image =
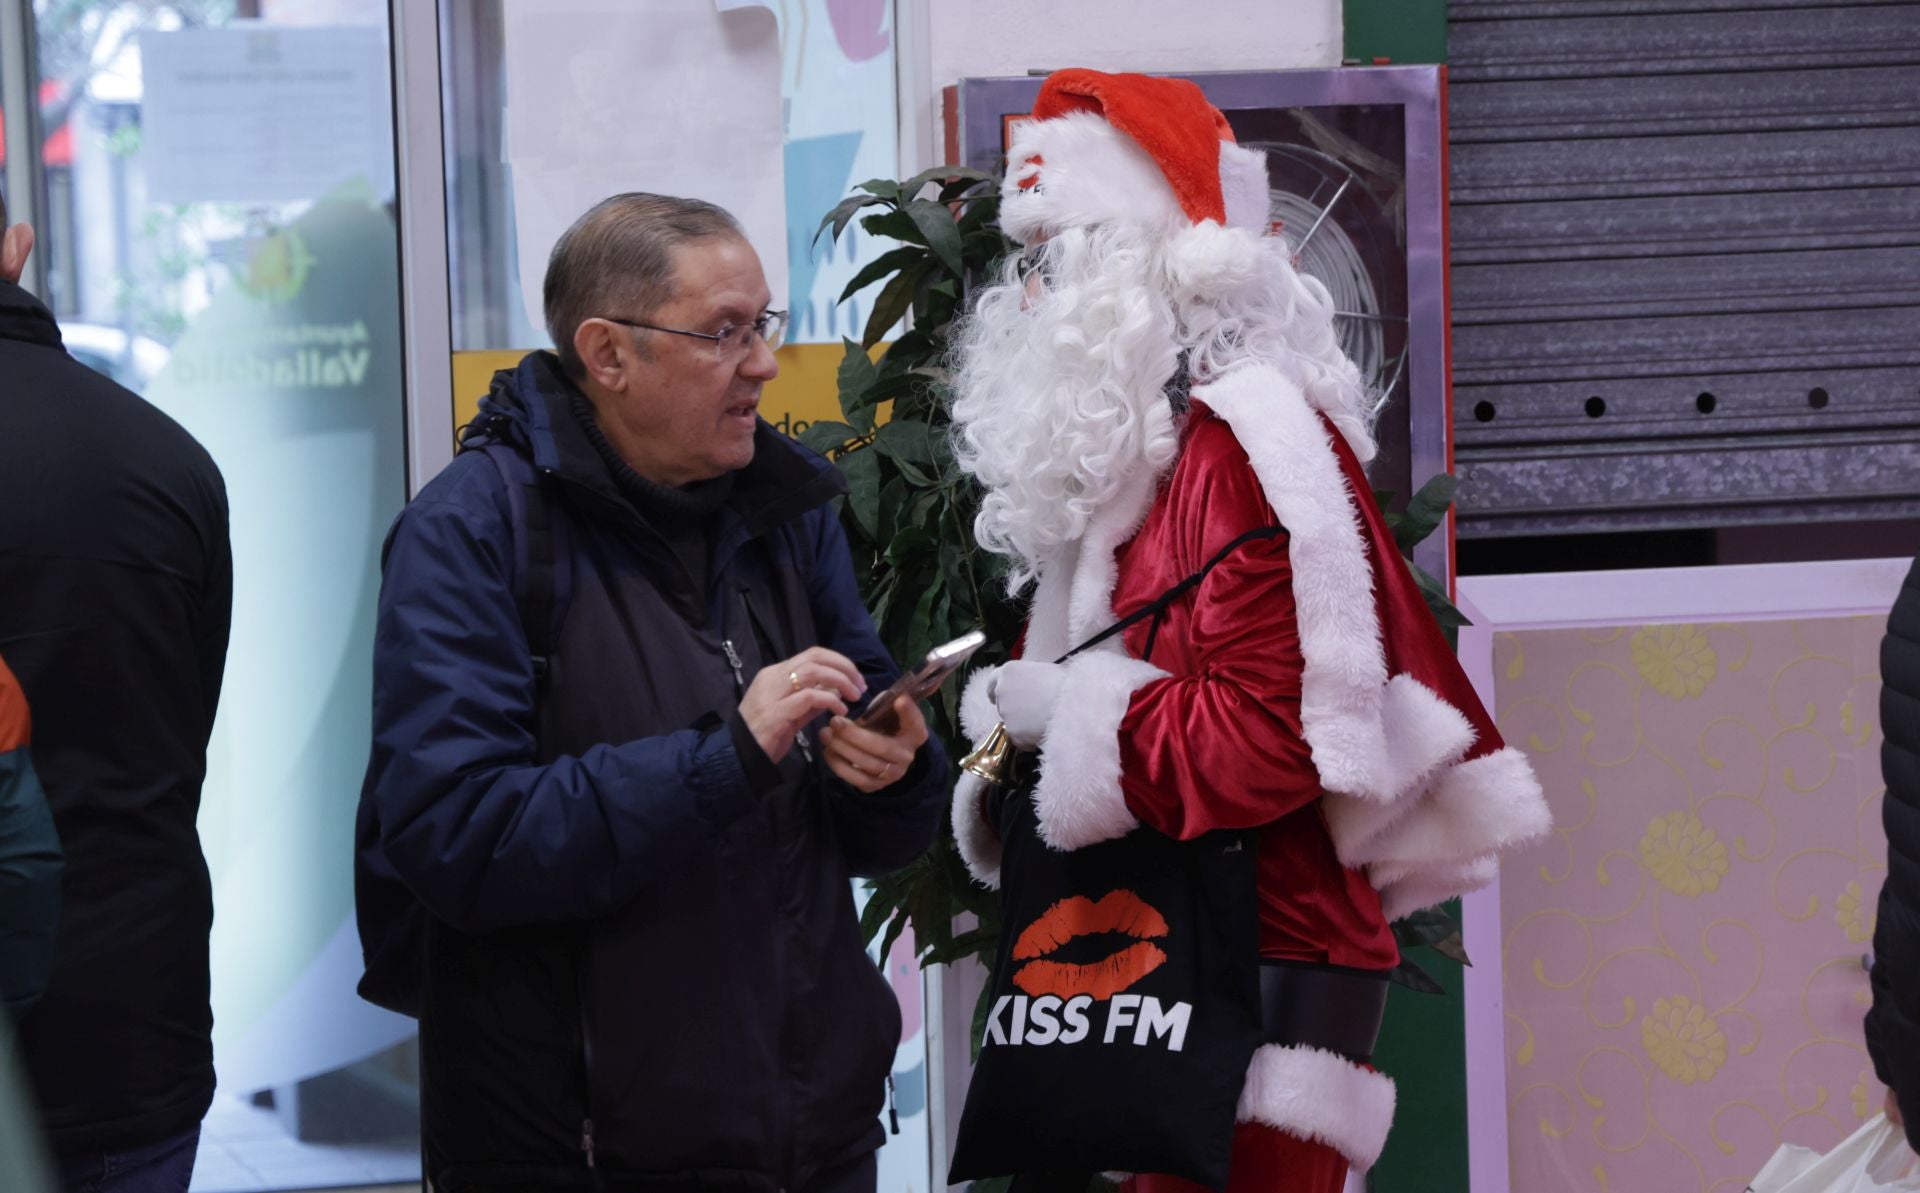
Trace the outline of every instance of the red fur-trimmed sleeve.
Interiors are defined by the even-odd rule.
[[[1196,591],[1175,604],[1154,643],[1153,664],[1172,673],[1136,689],[1119,729],[1120,781],[1127,806],[1141,821],[1172,837],[1190,838],[1218,828],[1248,828],[1269,823],[1320,797],[1321,784],[1302,730],[1300,711],[1303,664],[1287,535],[1243,544],[1208,574]],[[1174,583],[1193,572],[1242,533],[1278,522],[1227,425],[1198,411],[1195,426],[1162,500],[1122,557],[1122,576],[1144,569],[1163,572]],[[1145,649],[1148,630],[1143,624],[1127,634],[1130,655]],[[1141,553],[1150,551],[1174,566],[1150,566]],[[1137,584],[1123,583],[1122,599],[1157,595],[1131,592]]]

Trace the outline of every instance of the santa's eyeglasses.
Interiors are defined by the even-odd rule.
[[[1037,285],[1045,285],[1044,257],[1043,253],[1044,241],[1026,247],[1015,262],[1016,278],[1030,289]]]

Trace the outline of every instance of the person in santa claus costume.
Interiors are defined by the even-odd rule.
[[[1397,950],[1390,921],[1491,881],[1498,850],[1545,835],[1549,814],[1528,761],[1504,744],[1452,654],[1369,494],[1373,400],[1337,342],[1328,292],[1293,268],[1285,240],[1269,233],[1265,156],[1236,145],[1224,118],[1189,81],[1066,69],[1049,77],[1010,147],[1000,224],[1025,250],[980,296],[958,338],[953,415],[959,459],[987,490],[975,528],[980,545],[1009,559],[1012,588],[1033,591],[1020,660],[975,675],[963,696],[962,726],[977,744],[999,723],[1039,760],[1032,796],[1043,841],[1069,851],[1143,830],[1186,840],[1220,828],[1256,831],[1264,1038],[1247,1071],[1233,1142],[1230,1193],[1334,1193],[1379,1157],[1394,1113],[1394,1084],[1368,1064]],[[978,880],[997,886],[1000,846],[977,779],[957,786],[953,821],[963,857]],[[1244,534],[1277,524],[1283,532],[1239,545],[1164,613],[1058,665],[1054,660],[1199,571]],[[1134,1193],[1197,1189],[1178,1178],[1138,1174]]]

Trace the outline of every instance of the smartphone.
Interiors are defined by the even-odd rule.
[[[864,728],[885,732],[890,730],[897,716],[893,704],[903,695],[917,701],[931,695],[987,641],[982,631],[974,631],[928,652],[921,664],[904,674],[868,704],[867,709],[856,722]]]

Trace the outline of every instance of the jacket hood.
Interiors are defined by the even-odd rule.
[[[36,297],[18,285],[0,281],[0,340],[13,340],[62,349],[63,343],[57,324],[48,308]]]
[[[462,441],[470,434],[483,434],[510,442],[527,453],[536,469],[586,487],[603,496],[624,502],[570,407],[578,386],[561,371],[558,358],[548,350],[530,352],[516,367],[497,371],[472,423],[462,431]],[[726,503],[756,532],[807,512],[847,492],[843,476],[830,461],[790,439],[762,419],[757,422],[754,459],[735,474],[734,490]]]

